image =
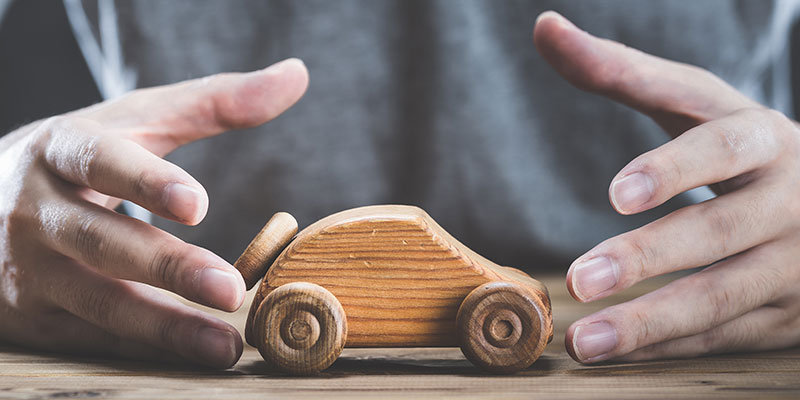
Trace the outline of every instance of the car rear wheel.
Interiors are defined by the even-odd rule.
[[[285,371],[295,374],[314,374],[329,367],[340,355],[346,341],[347,331],[346,317],[342,305],[334,295],[320,285],[304,282],[296,282],[283,285],[268,294],[258,309],[254,321],[254,328],[260,353],[267,362]]]
[[[461,350],[471,362],[489,371],[497,373],[511,373],[527,368],[537,360],[542,353],[546,344],[543,307],[537,296],[519,284],[508,282],[499,281],[483,284],[470,292],[460,306],[456,317],[457,333]]]

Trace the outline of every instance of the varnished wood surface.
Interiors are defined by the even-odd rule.
[[[346,210],[327,217],[302,230],[280,255],[269,269],[250,310],[251,321],[262,298],[282,285],[293,282],[310,282],[328,289],[341,303],[348,320],[348,336],[346,347],[456,346],[455,318],[462,301],[476,287],[492,281],[508,281],[523,287],[530,292],[542,316],[540,333],[548,338],[552,331],[549,300],[542,283],[519,271],[500,266],[484,258],[462,244],[442,228],[423,210],[414,206],[378,205]],[[247,341],[252,344],[257,343],[259,339],[247,333]]]
[[[456,333],[459,345],[465,357],[473,363],[488,371],[504,374],[511,374],[530,367],[541,355],[546,345],[551,338],[552,328],[551,321],[544,322],[544,318],[550,318],[549,310],[543,310],[538,298],[526,288],[512,282],[496,281],[479,286],[469,293],[459,308],[456,318]]]
[[[347,321],[341,304],[330,292],[320,286],[306,282],[295,282],[280,287],[269,294],[259,307],[255,317],[253,330],[257,341],[256,346],[265,360],[270,364],[290,373],[301,375],[314,374],[329,367],[341,355],[347,336]]]
[[[458,349],[346,349],[338,361],[317,377],[291,377],[268,369],[257,350],[247,346],[240,362],[232,369],[225,371],[211,371],[198,368],[90,358],[80,358],[33,352],[0,345],[0,398],[24,399],[47,398],[199,399],[206,398],[224,399],[307,398],[321,399],[380,398],[455,398],[462,399],[485,398],[519,399],[618,398],[636,399],[657,398],[800,398],[800,349],[763,353],[715,356],[688,360],[674,360],[627,364],[583,366],[571,360],[564,351],[563,334],[569,323],[603,305],[635,296],[662,284],[663,280],[650,281],[629,290],[623,295],[594,305],[582,305],[569,298],[562,277],[551,277],[543,281],[550,288],[557,336],[531,368],[512,376],[495,376],[486,374],[465,360]],[[219,314],[242,330],[246,315],[246,307],[233,315]]]
[[[262,229],[254,238],[234,264],[235,268],[242,274],[248,290],[255,286],[261,279],[271,264],[298,231],[298,223],[292,215],[285,212],[278,212],[269,219]]]

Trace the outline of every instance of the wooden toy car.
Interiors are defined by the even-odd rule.
[[[307,227],[292,240],[298,225],[290,214],[277,213],[253,240],[235,264],[251,288],[269,267],[250,308],[245,335],[247,342],[258,349],[265,360],[290,373],[307,374],[324,370],[336,360],[344,347],[426,347],[459,346],[470,361],[492,372],[508,373],[529,367],[542,353],[553,332],[551,309],[547,288],[520,270],[494,264],[458,242],[421,209],[411,206],[383,205],[351,209],[327,217]]]

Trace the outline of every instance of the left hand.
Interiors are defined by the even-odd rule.
[[[689,357],[712,353],[777,349],[800,344],[800,131],[796,122],[749,99],[706,70],[654,57],[611,41],[593,37],[554,12],[541,15],[534,30],[534,42],[541,53],[560,74],[577,87],[619,101],[649,115],[673,137],[671,141],[634,159],[613,178],[609,191],[610,202],[619,213],[627,215],[648,210],[689,189],[709,184],[719,197],[680,209],[643,227],[606,240],[572,263],[567,276],[567,286],[574,298],[582,302],[590,302],[621,291],[649,277],[716,263],[634,300],[613,306],[576,321],[566,332],[566,347],[575,360],[586,363],[613,359],[634,360]]]

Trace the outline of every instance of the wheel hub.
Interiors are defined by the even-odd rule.
[[[484,323],[484,337],[493,345],[500,348],[506,348],[515,345],[520,339],[522,335],[522,324],[520,319],[513,311],[506,309],[500,309],[494,311],[487,316]]]
[[[298,311],[293,315],[288,318],[286,318],[281,330],[281,336],[284,342],[291,348],[300,350],[309,348],[316,343],[320,336],[320,327],[318,319],[312,313],[304,311]]]

